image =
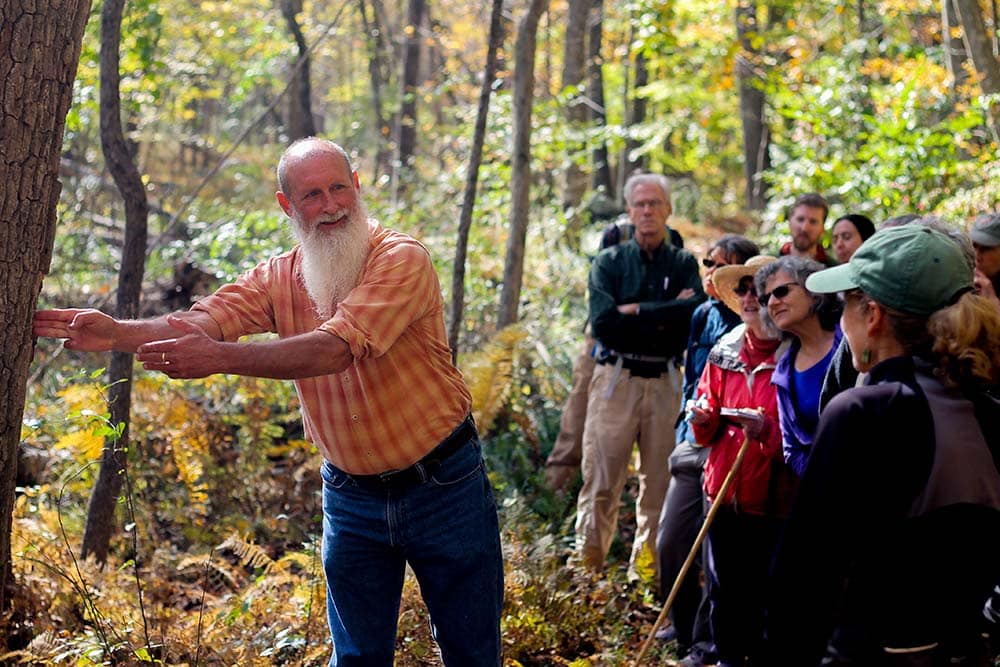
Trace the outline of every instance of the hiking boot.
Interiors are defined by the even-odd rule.
[[[671,624],[664,627],[659,628],[654,635],[655,639],[664,642],[670,642],[677,639],[677,631],[675,626]]]
[[[704,667],[707,665],[714,665],[716,661],[714,655],[705,652],[696,646],[692,648],[690,652],[682,659],[675,664],[679,667]]]

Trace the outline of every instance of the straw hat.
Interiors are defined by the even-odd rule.
[[[711,278],[720,299],[730,310],[737,314],[741,313],[740,298],[734,291],[744,277],[753,277],[761,267],[776,261],[776,257],[765,255],[757,255],[747,260],[745,264],[734,264],[723,266],[715,270]]]

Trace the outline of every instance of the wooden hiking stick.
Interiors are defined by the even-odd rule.
[[[655,634],[669,612],[679,591],[681,585],[692,565],[719,508],[723,503],[718,499],[710,508],[692,547],[675,580],[667,599],[650,632],[634,661],[633,667],[639,667],[642,660],[646,655],[655,638]],[[746,436],[738,452],[737,456],[720,489],[717,498],[724,499],[741,464],[751,439]]]

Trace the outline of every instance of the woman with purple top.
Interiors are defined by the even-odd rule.
[[[795,256],[785,256],[761,269],[754,278],[762,307],[762,319],[793,339],[791,346],[779,361],[771,380],[777,388],[778,403],[784,459],[799,477],[804,472],[819,418],[820,395],[825,374],[842,336],[838,323],[842,308],[835,296],[813,294],[805,288],[806,277],[826,267],[816,261]]]

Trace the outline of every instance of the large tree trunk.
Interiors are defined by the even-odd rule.
[[[391,169],[392,152],[389,146],[391,131],[391,125],[386,116],[383,100],[383,91],[387,85],[390,71],[386,63],[386,50],[383,27],[377,9],[373,6],[372,16],[369,20],[366,0],[359,0],[359,10],[364,30],[369,59],[369,75],[372,92],[373,112],[376,134],[377,148],[373,167],[374,171],[372,182],[376,182],[381,173],[389,173]]]
[[[449,341],[452,349],[453,359],[457,357],[459,349],[461,326],[464,309],[464,279],[469,235],[476,195],[479,168],[481,163],[490,100],[497,69],[497,55],[504,41],[504,29],[502,12],[504,0],[493,0],[490,23],[489,42],[487,56],[480,93],[472,146],[464,192],[453,269],[451,307],[449,325]]]
[[[603,0],[593,0],[589,21],[588,56],[588,96],[590,100],[590,117],[592,125],[603,129],[606,125],[606,115],[604,95],[602,43],[603,29]],[[594,141],[592,187],[596,190],[602,190],[609,197],[613,192],[612,178],[607,145],[604,139]]]
[[[293,78],[289,97],[288,126],[289,139],[293,141],[302,138],[316,135],[316,128],[311,107],[311,83],[309,49],[296,17],[302,10],[302,0],[279,0],[280,10],[286,21],[289,31],[297,46],[298,60],[304,60],[301,65],[293,68]]]
[[[401,104],[397,122],[396,154],[394,168],[394,179],[397,196],[401,187],[405,188],[415,152],[417,124],[417,93],[421,47],[421,30],[425,8],[425,0],[408,0],[407,23],[405,30],[405,43],[402,66],[401,89]]]
[[[739,84],[740,106],[743,134],[744,169],[746,181],[746,201],[748,209],[760,211],[765,208],[767,201],[766,187],[759,175],[771,167],[769,151],[770,134],[764,118],[765,100],[761,78],[757,72],[760,62],[759,54],[752,43],[758,35],[757,0],[741,0],[737,3],[736,14],[737,32],[742,51],[737,55],[735,68]]]
[[[563,209],[568,211],[577,209],[587,188],[587,176],[577,163],[576,154],[585,148],[573,137],[582,133],[589,115],[584,94],[584,79],[587,50],[586,43],[587,25],[591,0],[568,0],[567,17],[561,86],[564,92],[572,87],[575,91],[566,100],[565,115],[571,138],[567,143],[569,161],[566,168],[562,200]],[[579,226],[579,216],[574,216],[570,219],[573,226]]]
[[[511,218],[498,316],[498,330],[517,321],[521,287],[530,198],[531,166],[531,118],[532,114],[536,39],[539,19],[549,0],[530,0],[528,8],[519,25],[515,47],[514,92],[514,123],[513,132],[511,194],[512,199]]]
[[[28,0],[4,0],[0,7],[0,96],[0,192],[0,289],[4,295],[4,306],[0,310],[0,384],[5,388],[0,394],[0,611],[9,605],[12,512],[14,503],[17,455],[22,423],[26,384],[33,348],[31,321],[43,278],[50,264],[56,225],[56,209],[61,187],[58,176],[65,120],[72,98],[73,83],[79,59],[83,33],[90,10],[90,0],[66,0],[40,3]],[[11,632],[0,625],[0,648],[5,648]]]
[[[139,298],[144,270],[149,208],[143,184],[128,147],[122,130],[119,84],[119,55],[122,14],[125,0],[105,0],[102,9],[100,71],[100,117],[101,141],[104,157],[116,185],[124,200],[126,221],[117,292],[116,318],[135,319],[139,311]],[[121,491],[128,447],[133,364],[133,354],[116,352],[112,356],[109,372],[109,401],[110,421],[113,426],[123,425],[120,436],[106,439],[98,478],[92,491],[82,546],[82,557],[92,556],[101,564],[106,562],[111,536],[114,531],[118,495]]]

